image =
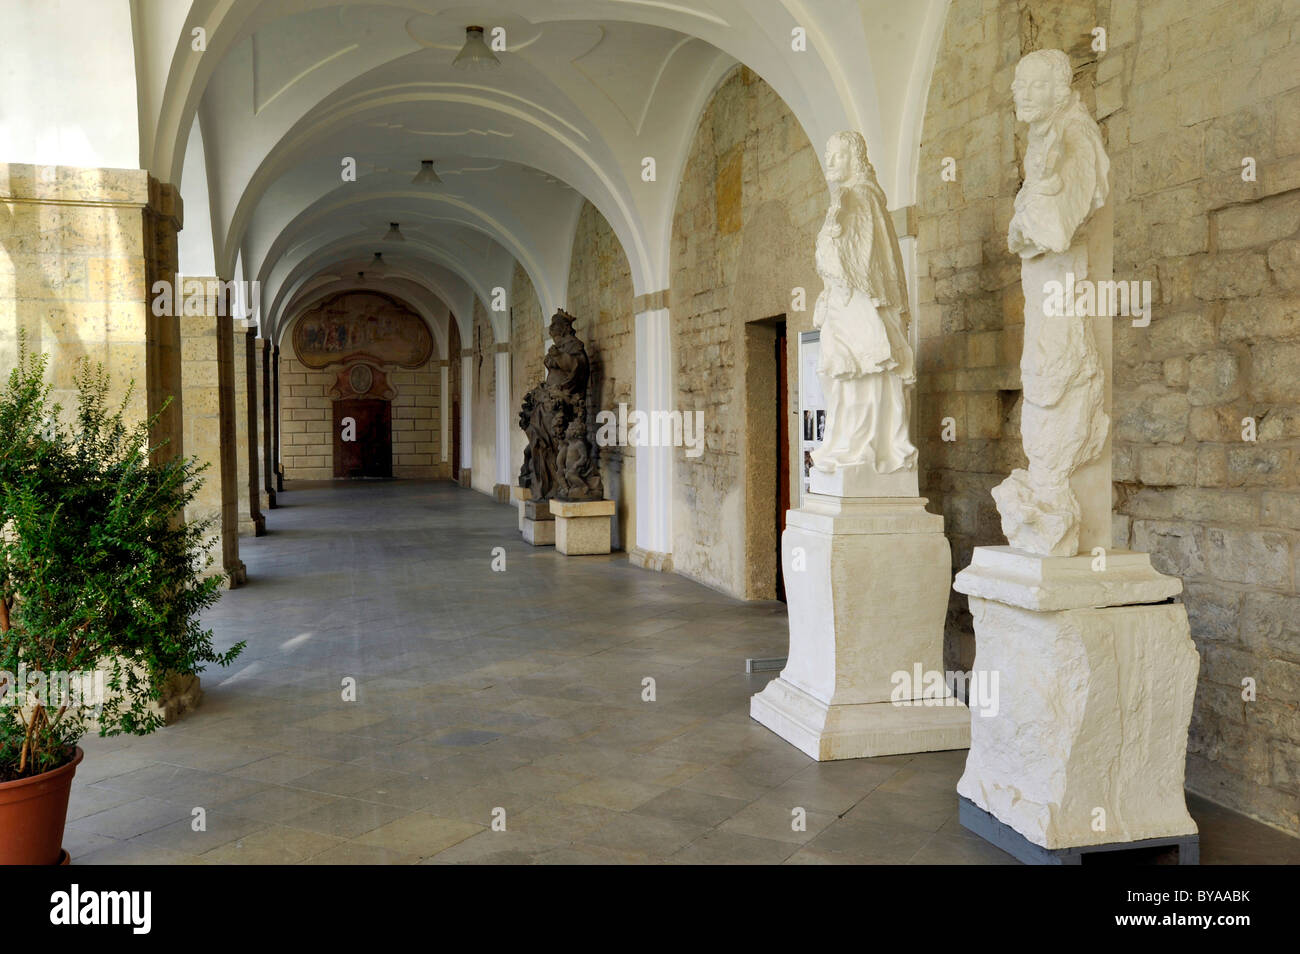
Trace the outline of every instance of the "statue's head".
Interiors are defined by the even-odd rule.
[[[552,318],[548,330],[551,340],[556,340],[573,335],[573,326],[574,318],[562,309],[558,309]]]
[[[1067,100],[1071,92],[1072,70],[1069,58],[1062,50],[1050,49],[1032,52],[1021,59],[1017,66],[1012,86],[1017,119],[1024,122],[1033,123],[1042,119]]]
[[[565,435],[569,440],[578,440],[584,438],[584,427],[582,421],[575,419],[569,423]]]
[[[843,131],[832,135],[827,142],[825,155],[826,177],[829,184],[851,185],[860,181],[867,181],[874,179],[875,173],[868,159],[867,147],[864,137],[856,131]]]

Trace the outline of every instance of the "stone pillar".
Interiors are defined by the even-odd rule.
[[[229,586],[239,586],[247,576],[238,556],[234,464],[230,458],[234,451],[233,435],[226,435],[226,424],[233,425],[233,373],[224,288],[219,279],[187,277],[181,284],[182,297],[186,305],[179,320],[182,336],[182,380],[185,406],[184,441],[187,453],[208,466],[196,496],[186,513],[186,520],[213,520],[209,552],[214,560],[210,571],[225,573]]]
[[[228,293],[224,299],[226,311],[216,317],[219,391],[219,428],[220,432],[219,465],[222,490],[222,561],[231,589],[248,581],[246,567],[239,555],[238,537],[241,532],[240,488],[243,484],[238,465],[237,413],[235,371],[237,364],[233,335],[234,319],[230,317],[231,297]]]
[[[147,353],[148,405],[149,414],[158,416],[155,432],[156,458],[184,456],[184,407],[181,373],[181,337],[179,316],[183,310],[178,299],[178,255],[177,236],[183,217],[181,198],[174,186],[162,184],[151,177],[149,181],[150,201],[144,210],[146,279],[149,290],[153,292],[163,287],[160,283],[169,283],[174,305],[170,313],[157,314],[151,293],[147,319],[149,326]]]
[[[273,448],[274,449],[273,464],[275,479],[275,487],[277,494],[284,492],[284,469],[282,461],[281,440],[281,426],[280,363],[280,350],[278,346],[273,349],[272,368],[272,400]]]
[[[266,533],[265,516],[261,506],[260,477],[260,453],[257,372],[258,367],[256,325],[245,329],[243,336],[243,355],[242,406],[243,429],[238,439],[242,479],[245,490],[241,495],[241,532],[245,532],[243,518],[246,513],[254,536],[260,536]]]
[[[274,431],[272,405],[272,345],[266,338],[258,338],[257,345],[259,354],[258,381],[260,396],[261,426],[261,476],[263,497],[259,498],[265,508],[272,509],[276,508]]]
[[[467,488],[471,487],[471,472],[473,455],[472,410],[473,386],[473,359],[474,353],[472,349],[462,349],[460,353],[461,369],[461,460],[459,480],[460,486]]]
[[[498,342],[495,347],[495,427],[496,482],[494,486],[494,496],[498,502],[509,503],[512,479],[511,432],[512,402],[510,384],[510,347],[508,342]]]
[[[672,566],[672,448],[668,446],[643,446],[635,450],[635,544],[629,552],[629,561],[645,568],[668,571]],[[643,412],[670,411],[673,403],[671,329],[667,289],[637,300],[638,310],[635,316],[635,406]]]

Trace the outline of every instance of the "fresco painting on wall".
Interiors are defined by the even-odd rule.
[[[378,363],[416,369],[425,364],[432,354],[433,342],[432,335],[422,319],[395,299],[377,292],[348,292],[333,296],[304,313],[295,325],[293,337],[295,351],[300,361],[309,368],[317,369],[362,358],[368,358]]]

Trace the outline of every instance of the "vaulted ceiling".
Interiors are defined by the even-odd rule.
[[[911,201],[919,115],[947,0],[681,0],[505,0],[492,4],[457,4],[423,0],[340,5],[326,0],[192,0],[133,0],[142,164],[162,180],[180,184],[187,211],[181,242],[182,272],[257,280],[263,334],[278,336],[302,305],[354,281],[380,250],[388,271],[365,282],[403,296],[444,324],[436,333],[444,345],[449,314],[466,334],[475,297],[488,306],[494,287],[509,289],[516,262],[527,271],[546,315],[564,303],[572,239],[583,200],[590,200],[609,221],[628,257],[637,294],[665,287],[674,195],[700,114],[723,77],[741,61],[774,86],[816,145],[841,128],[861,128],[894,205]],[[451,66],[470,24],[505,30],[497,70],[467,73]],[[439,185],[411,183],[423,159],[435,159]],[[490,311],[498,341],[509,336],[504,313]],[[389,222],[399,222],[405,242],[382,242]],[[647,158],[655,160],[654,181],[642,176]],[[791,40],[796,27],[806,34],[806,50]],[[355,163],[355,182],[343,174]]]

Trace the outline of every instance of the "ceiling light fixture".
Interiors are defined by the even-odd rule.
[[[463,70],[488,70],[500,68],[501,62],[483,39],[483,26],[467,26],[466,31],[466,42],[452,62],[453,67]]]
[[[383,240],[385,241],[404,242],[405,238],[400,231],[399,227],[399,223],[391,222],[390,227]]]
[[[419,171],[412,180],[412,184],[441,184],[443,180],[439,177],[433,167],[434,160],[421,160],[421,167]]]
[[[357,283],[362,284],[366,282],[364,271],[357,271]]]
[[[372,260],[370,270],[372,275],[381,276],[387,273],[388,268],[383,260],[381,252],[375,252]]]

